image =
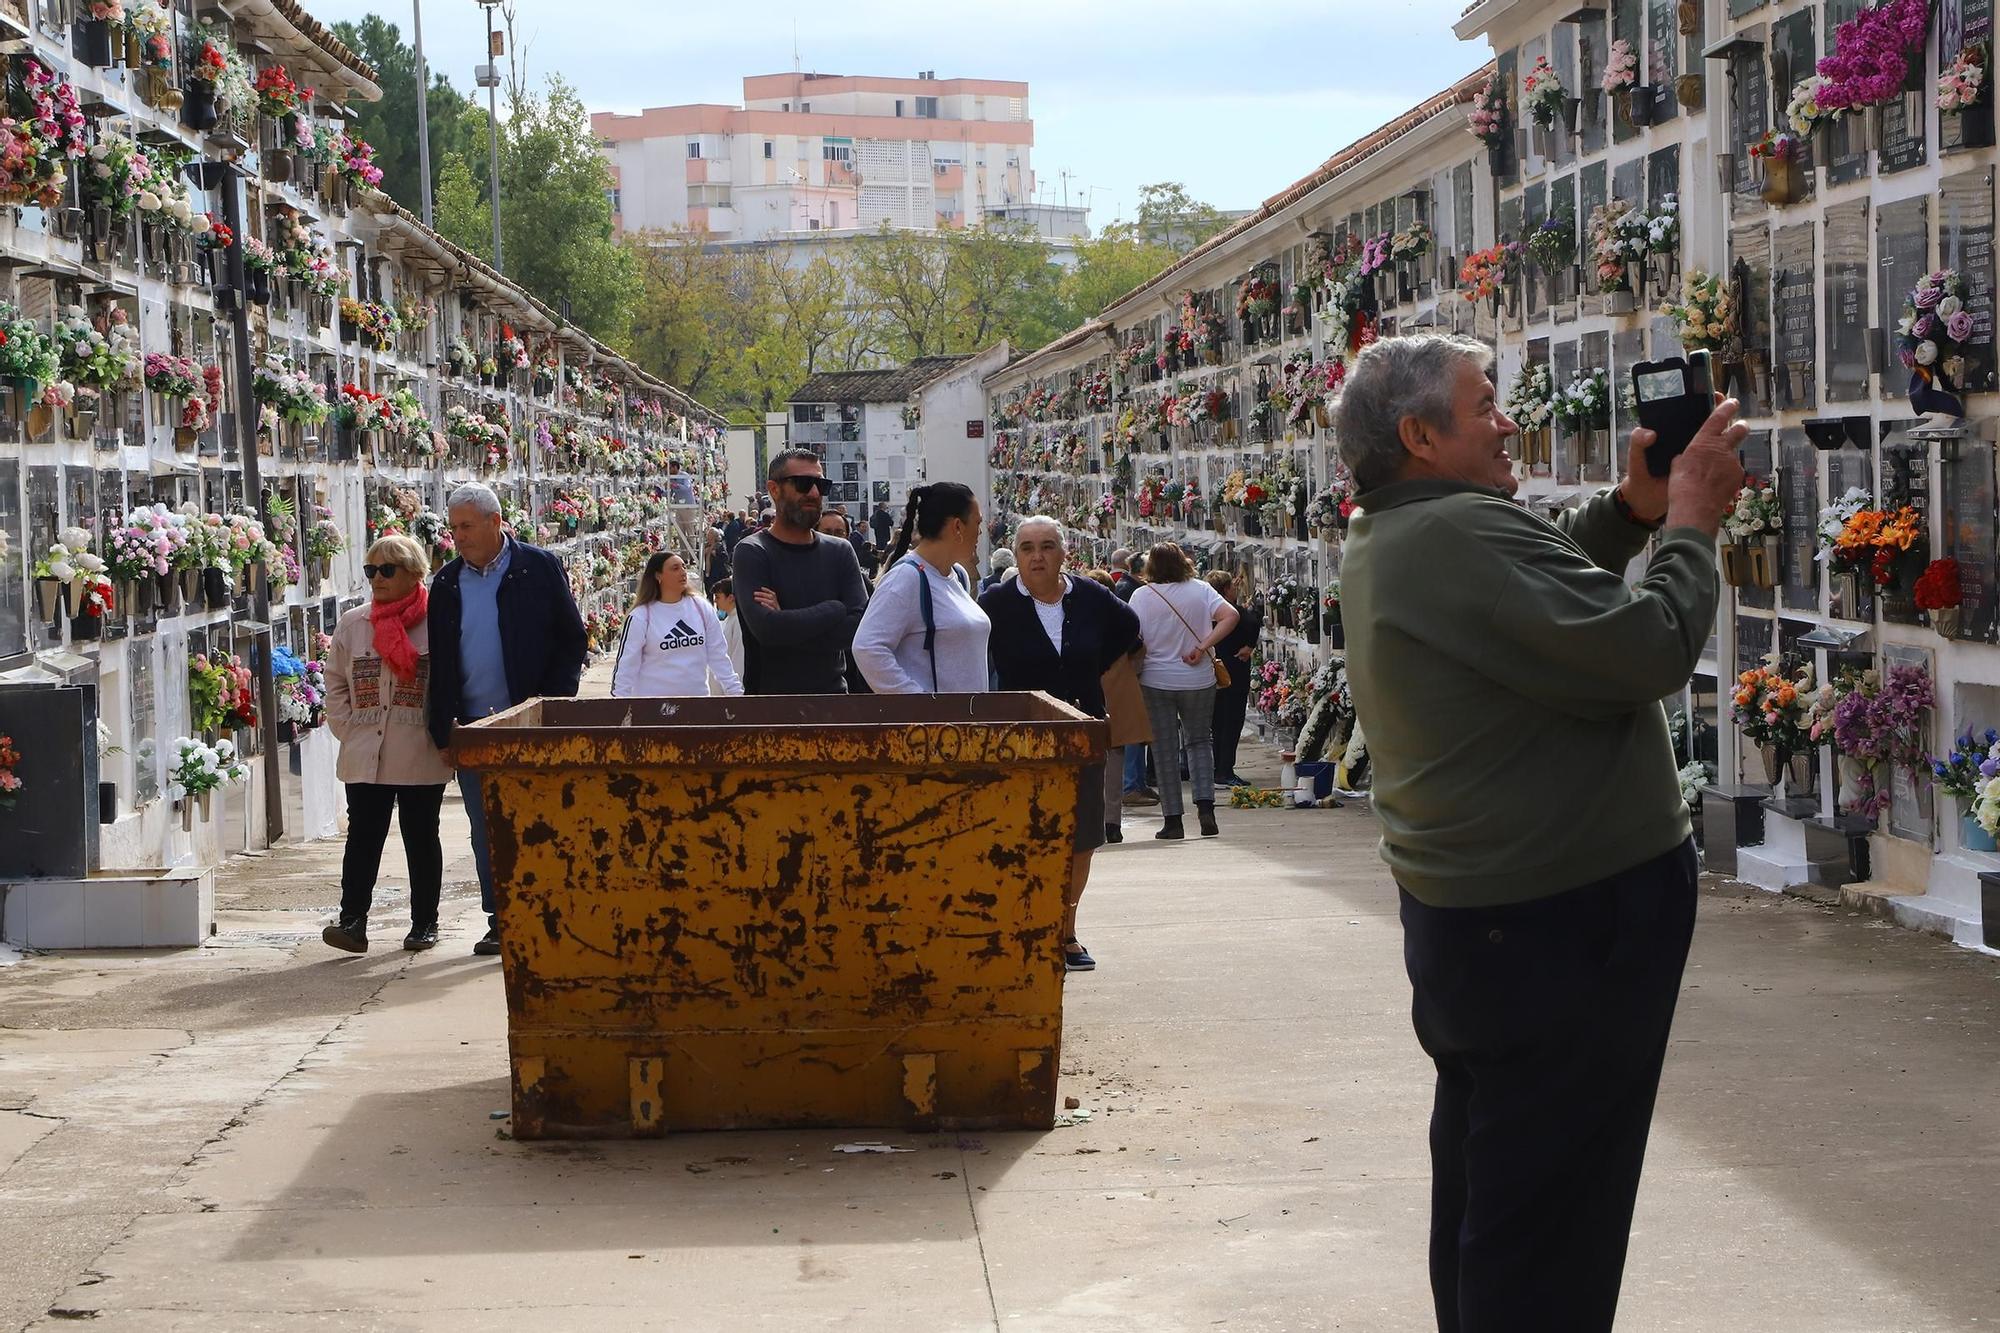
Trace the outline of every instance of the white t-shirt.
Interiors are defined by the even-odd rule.
[[[656,601],[636,607],[626,625],[611,692],[616,697],[661,697],[696,696],[708,694],[711,672],[726,695],[741,695],[745,691],[726,650],[722,625],[713,608],[701,597],[689,593],[676,603]]]
[[[1139,618],[1145,657],[1140,673],[1140,684],[1157,689],[1194,690],[1215,685],[1213,666],[1204,658],[1191,665],[1181,660],[1213,629],[1215,610],[1226,601],[1205,579],[1192,578],[1178,583],[1150,583],[1134,592],[1129,605]]]
[[[1033,595],[1017,578],[1015,583],[1020,592],[1031,601],[1039,619],[1058,655],[1061,655],[1065,614],[1064,602],[1060,600],[1053,604],[1046,603]],[[1069,576],[1065,575],[1062,580],[1062,594],[1065,599],[1071,587]]]
[[[992,622],[959,580],[962,570],[948,577],[914,556],[901,561],[880,579],[853,639],[852,656],[871,690],[879,694],[982,693],[989,689],[988,645]],[[933,655],[925,647],[925,629],[920,596],[919,573],[930,583],[936,674],[933,686]]]

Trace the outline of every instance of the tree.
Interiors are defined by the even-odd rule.
[[[605,343],[622,347],[628,333],[640,283],[635,255],[614,236],[610,203],[611,175],[590,127],[588,112],[572,88],[558,76],[550,76],[543,96],[525,92],[513,101],[502,152],[501,218],[508,275],[553,307],[568,299],[575,322]]]
[[[482,185],[477,183],[466,160],[455,153],[445,161],[439,175],[434,201],[436,231],[447,239],[490,262],[492,258],[490,212]]]
[[[416,108],[416,62],[414,49],[403,42],[398,26],[372,14],[357,22],[336,23],[335,34],[376,70],[383,97],[374,103],[356,103],[352,132],[376,147],[375,163],[384,173],[382,189],[413,213],[421,213],[420,162]],[[427,97],[433,192],[441,190],[445,162],[456,156],[468,165],[482,195],[488,172],[485,111],[453,87],[449,79],[433,70]]]
[[[1063,275],[1060,285],[1062,319],[1065,329],[1073,329],[1103,313],[1113,302],[1139,288],[1172,263],[1176,253],[1163,244],[1154,244],[1110,230],[1096,238],[1077,244],[1075,267]]]
[[[1162,182],[1142,186],[1136,220],[1128,224],[1115,224],[1104,231],[1106,235],[1162,246],[1177,255],[1185,253],[1226,228],[1231,223],[1214,206],[1192,198],[1180,182]]]
[[[945,235],[895,229],[885,222],[877,232],[855,240],[852,259],[858,306],[880,330],[886,354],[898,362],[951,351],[953,310],[950,288],[952,265],[950,243]]]
[[[701,233],[681,229],[636,233],[627,244],[640,277],[637,307],[631,323],[631,352],[642,367],[720,409],[750,405],[753,392],[744,384],[743,358],[773,320],[768,288],[757,264],[739,264],[733,256],[708,248]]]
[[[995,227],[927,233],[892,229],[885,224],[881,230],[856,242],[853,259],[856,304],[878,328],[882,348],[891,359],[906,361],[921,356],[977,351],[1003,338],[1031,349],[1064,331],[1059,296],[1060,276],[1046,244],[1030,231]]]

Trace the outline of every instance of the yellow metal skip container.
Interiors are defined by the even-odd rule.
[[[1073,859],[1079,775],[1104,755],[1106,726],[1041,693],[988,695],[538,700],[454,732],[460,766],[480,771],[500,924],[512,1070],[513,1131],[517,1139],[648,1136],[684,1130],[793,1126],[1049,1128],[1055,1112],[1062,997],[1061,911]]]

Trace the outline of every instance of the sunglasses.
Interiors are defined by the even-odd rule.
[[[830,478],[823,476],[794,475],[777,479],[790,485],[796,494],[803,496],[810,492],[816,492],[823,496],[829,494],[834,484]]]
[[[365,578],[371,580],[379,577],[386,579],[394,577],[405,568],[401,565],[392,562],[380,564],[365,564],[361,567]]]

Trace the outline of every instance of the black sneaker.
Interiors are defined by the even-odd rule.
[[[500,954],[501,950],[497,927],[490,927],[485,935],[473,945],[472,954],[479,956],[496,956]]]
[[[1104,826],[1104,840],[1106,844],[1122,843],[1122,829],[1120,825],[1107,822]]]
[[[403,948],[407,951],[417,952],[432,949],[438,942],[438,930],[435,923],[419,926],[414,925],[403,941]]]
[[[353,953],[366,953],[370,947],[366,934],[366,917],[359,917],[342,921],[324,928],[322,935],[323,942],[334,948]]]
[[[1094,971],[1096,965],[1094,959],[1078,941],[1070,941],[1064,946],[1066,970],[1072,972]]]

